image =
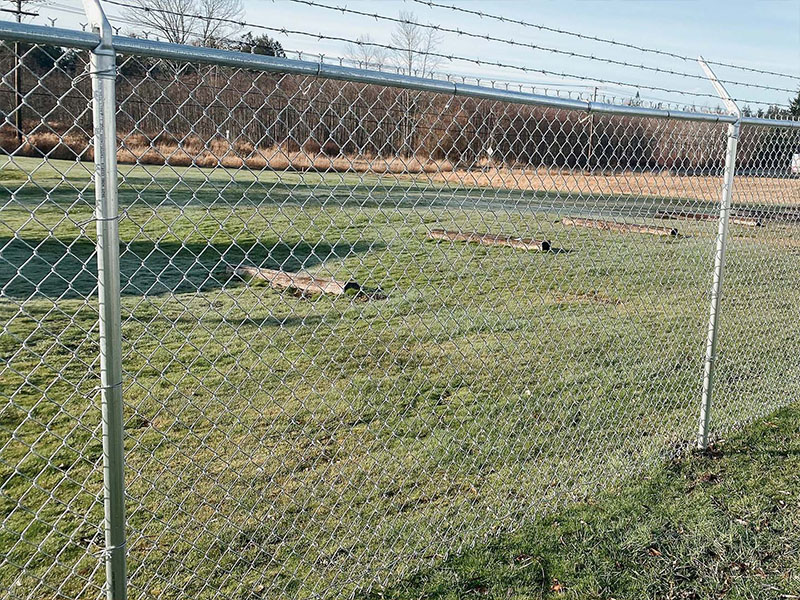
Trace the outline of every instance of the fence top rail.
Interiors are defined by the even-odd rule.
[[[121,54],[249,69],[267,72],[303,75],[474,98],[594,113],[716,123],[734,123],[737,119],[735,115],[657,109],[645,107],[629,106],[562,98],[498,88],[457,83],[450,81],[341,66],[322,62],[307,61],[172,43],[122,36],[113,36],[113,48]],[[101,42],[98,33],[0,20],[0,40],[45,44],[88,50],[96,48]],[[766,126],[800,129],[800,121],[747,117],[741,117],[740,123],[745,125]]]

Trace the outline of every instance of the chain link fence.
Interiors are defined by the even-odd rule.
[[[61,30],[21,25],[2,47],[0,210],[1,413],[0,591],[7,598],[99,598],[108,589],[105,561],[113,550],[127,557],[127,587],[132,598],[366,597],[445,558],[695,445],[700,410],[728,133],[725,115],[676,115],[645,109],[578,110],[580,104],[476,88],[454,95],[444,83],[340,70],[335,78],[308,74],[316,65],[117,38],[116,111],[119,213],[118,234],[121,316],[127,541],[109,550],[103,498],[110,468],[100,409],[114,382],[100,382],[103,305],[98,303],[98,213],[95,209],[96,111],[100,71],[89,62],[98,34],[77,34],[52,42]],[[790,163],[800,148],[798,123],[742,119],[734,181],[711,413],[712,439],[792,401],[798,389],[797,251],[800,246],[800,182]],[[25,84],[19,105],[13,82],[15,70]]]

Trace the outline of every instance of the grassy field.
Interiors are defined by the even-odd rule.
[[[788,599],[800,597],[800,410],[796,406],[782,411],[713,447],[711,451],[668,463],[569,508],[537,520],[513,535],[500,536],[382,592],[378,597],[396,599],[453,599],[469,597],[525,599],[549,598],[638,600],[647,597],[661,600]]]
[[[674,240],[569,228],[557,223],[560,214],[588,214],[644,217],[667,207],[709,208],[691,197],[692,180],[668,198],[595,196],[464,187],[425,179],[337,174],[265,173],[156,167],[121,167],[123,317],[131,585],[134,597],[337,597],[395,583],[447,557],[687,449],[696,428],[716,223],[675,222],[682,234]],[[1,448],[0,545],[11,550],[0,569],[0,588],[41,597],[93,597],[101,580],[102,516],[94,253],[93,192],[85,164],[18,159],[0,171],[3,189],[0,280],[2,430],[8,435]],[[795,298],[800,227],[773,223],[761,229],[732,228],[714,429],[722,434],[795,398],[800,367],[790,351],[800,340]],[[363,302],[351,297],[302,298],[230,277],[225,267],[242,263],[329,275],[382,289],[386,300]],[[549,239],[558,251],[543,253],[430,242],[424,236],[431,227],[483,231]]]
[[[618,197],[624,196],[635,197],[648,196],[662,199],[666,197],[688,197],[694,201],[702,200],[712,204],[718,201],[720,175],[698,175],[689,177],[667,171],[656,173],[645,171],[632,171],[604,176],[582,171],[565,171],[553,168],[513,168],[485,165],[478,171],[447,170],[435,173],[433,177],[436,181],[465,182],[477,187],[492,187],[557,192],[563,195],[571,194]],[[783,207],[795,206],[800,203],[800,185],[790,178],[741,176],[736,177],[735,192],[742,198],[746,198],[748,203],[760,203],[767,213]]]

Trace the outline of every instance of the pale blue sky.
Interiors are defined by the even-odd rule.
[[[800,88],[800,0],[695,0],[588,0],[534,1],[512,0],[436,0],[443,4],[453,4],[553,27],[693,56],[701,54],[709,59],[794,74],[799,80],[761,75],[716,67],[719,78],[790,89]],[[713,99],[678,95],[646,89],[646,85],[677,89],[704,94],[714,94],[710,84],[702,80],[672,76],[445,33],[440,52],[598,79],[618,80],[633,84],[625,88],[599,82],[600,94],[631,96],[638,88],[642,97],[681,103],[716,104]],[[700,75],[698,64],[649,54],[425,6],[409,0],[318,0],[322,5],[339,6],[396,17],[402,11],[411,11],[422,21],[518,41]],[[353,39],[367,33],[377,42],[390,44],[393,23],[308,6],[287,0],[245,0],[246,21],[257,24]],[[444,61],[438,69],[449,74],[530,84],[579,90],[594,87],[595,82],[455,61]],[[346,43],[271,32],[288,50],[325,55],[327,61],[348,54]],[[37,22],[48,24],[46,17],[58,17],[58,26],[76,26],[81,18],[62,9],[66,7],[80,8],[78,0],[54,0],[55,7],[40,6]],[[767,102],[786,103],[791,93],[729,85],[730,92],[736,97]],[[108,6],[110,15],[119,15],[120,8]],[[122,24],[124,31],[133,27]]]

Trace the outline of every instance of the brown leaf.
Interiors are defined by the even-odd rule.
[[[698,479],[699,482],[704,483],[713,483],[719,480],[719,475],[712,473],[703,473]]]

